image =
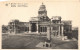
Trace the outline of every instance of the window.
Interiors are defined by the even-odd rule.
[[[29,31],[29,27],[25,27],[25,31]]]
[[[45,28],[43,26],[43,32],[45,32]]]
[[[47,32],[47,27],[45,27],[45,32]]]
[[[41,30],[42,33],[42,26],[40,30]]]
[[[58,30],[58,28],[59,27],[55,26],[54,25],[53,30]]]
[[[47,32],[47,27],[40,27],[40,32]]]
[[[29,27],[27,27],[28,32],[29,31]]]

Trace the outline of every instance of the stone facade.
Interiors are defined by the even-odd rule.
[[[40,34],[45,34],[50,33],[55,36],[64,36],[64,32],[67,31],[65,32],[70,31],[71,31],[72,27],[72,24],[68,22],[72,22],[70,21],[63,21],[61,20],[61,16],[54,16],[50,19],[47,15],[47,13],[46,6],[43,4],[42,4],[39,9],[38,12],[38,16],[36,17],[31,17],[30,21],[28,22],[21,22],[18,20],[13,20],[9,22],[8,27],[8,31],[11,35],[11,33],[15,34],[20,33],[27,33]]]

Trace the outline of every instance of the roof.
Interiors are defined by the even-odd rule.
[[[63,25],[72,25],[72,21],[68,20],[67,22],[66,20],[61,22],[65,24]]]
[[[61,20],[61,16],[52,16],[51,20]]]
[[[78,27],[72,27],[72,30],[78,30]]]
[[[39,21],[39,17],[31,17],[30,21]]]

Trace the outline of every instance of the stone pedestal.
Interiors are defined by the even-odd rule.
[[[40,43],[36,45],[36,47],[48,49],[51,49],[51,44],[49,43],[40,42]]]
[[[51,47],[51,43],[49,43],[45,42],[43,45],[43,47]]]

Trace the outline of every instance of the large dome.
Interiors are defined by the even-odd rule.
[[[39,10],[46,9],[46,7],[42,2],[42,5],[41,5]]]

